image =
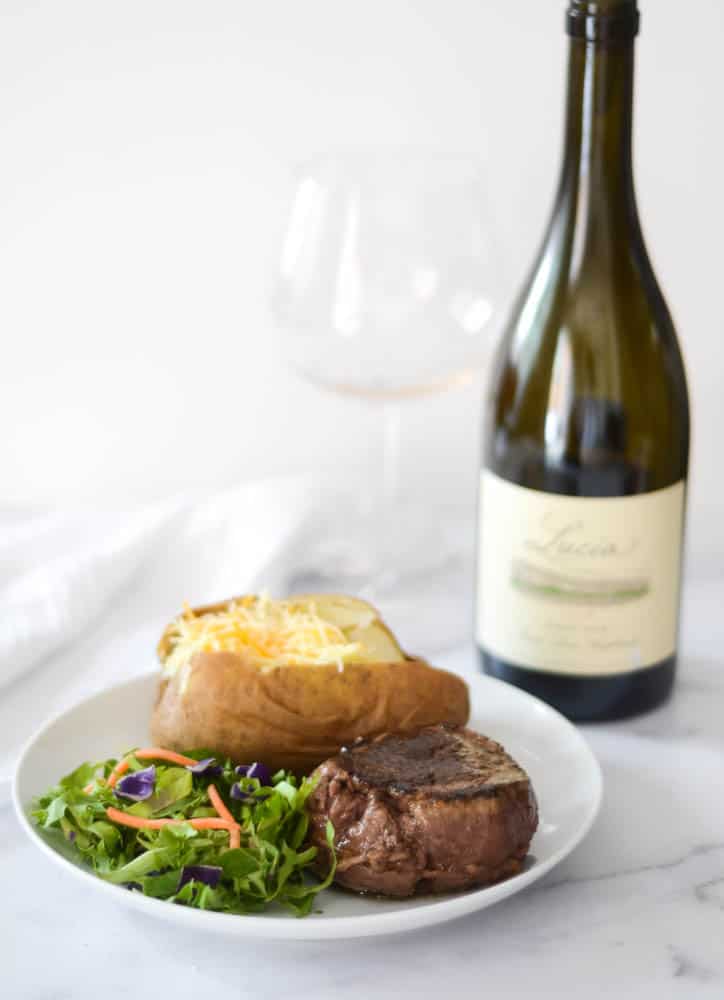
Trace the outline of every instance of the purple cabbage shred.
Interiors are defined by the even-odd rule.
[[[230,797],[236,800],[244,802],[260,803],[268,798],[271,793],[261,794],[257,794],[243,790],[239,783],[235,783],[230,790]]]
[[[216,763],[216,758],[212,757],[198,761],[195,765],[186,765],[187,769],[193,774],[197,776],[214,777],[220,776],[223,772],[223,767]]]
[[[151,797],[154,791],[156,774],[155,765],[151,765],[147,768],[127,774],[118,781],[114,789],[115,796],[137,801],[142,801]]]
[[[178,892],[184,885],[193,880],[204,884],[212,888],[217,886],[222,873],[221,867],[206,865],[189,865],[182,869],[177,889]]]
[[[232,785],[230,792],[230,798],[240,801],[253,801],[254,797],[251,793],[244,791],[238,782]]]
[[[267,786],[271,785],[272,775],[268,767],[259,762],[255,762],[249,765],[240,765],[235,768],[235,773],[241,776],[249,778],[257,778],[262,786]]]

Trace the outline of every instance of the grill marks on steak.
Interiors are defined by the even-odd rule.
[[[495,795],[501,784],[527,780],[525,772],[507,755],[499,744],[474,732],[440,725],[428,727],[411,736],[391,735],[380,740],[358,744],[350,750],[343,750],[333,761],[359,782],[400,795],[418,792],[437,799],[471,798],[480,795]]]
[[[538,822],[536,800],[527,775],[497,743],[467,729],[432,725],[411,736],[391,735],[373,742],[362,742],[328,760],[317,769],[318,783],[309,801],[311,840],[319,849],[320,869],[329,865],[324,832],[327,818],[334,824],[337,855],[337,883],[353,890],[408,897],[416,892],[445,892],[497,881],[520,871]]]

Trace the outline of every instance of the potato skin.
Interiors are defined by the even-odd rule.
[[[191,658],[185,691],[180,690],[179,675],[162,680],[151,722],[151,736],[154,744],[177,750],[209,746],[240,764],[260,760],[273,769],[284,767],[304,775],[358,737],[368,738],[390,732],[408,732],[440,722],[465,725],[469,716],[468,688],[462,679],[414,657],[393,663],[347,664],[340,671],[336,664],[276,667],[263,671],[246,660],[243,654],[232,652],[202,652]]]

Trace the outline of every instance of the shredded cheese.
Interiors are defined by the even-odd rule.
[[[169,676],[187,667],[194,653],[204,651],[244,651],[261,669],[296,665],[309,666],[336,663],[340,671],[346,663],[365,658],[362,643],[350,641],[342,628],[322,618],[313,602],[275,601],[263,594],[258,597],[251,596],[230,604],[222,611],[197,614],[186,605],[183,612],[172,624],[169,638],[171,647],[163,665],[163,673]]]

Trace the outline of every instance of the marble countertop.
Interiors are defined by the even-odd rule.
[[[573,855],[534,887],[492,908],[435,929],[385,938],[324,943],[240,941],[189,932],[129,911],[100,895],[86,896],[77,883],[49,863],[26,841],[9,807],[0,803],[0,883],[2,890],[0,957],[2,995],[10,1000],[82,1000],[92,998],[172,996],[177,1000],[215,995],[306,999],[426,996],[581,997],[687,998],[724,998],[724,585],[721,580],[698,580],[687,585],[680,680],[671,703],[655,713],[622,723],[583,727],[605,771],[604,806],[593,831]],[[473,651],[464,647],[438,659],[463,673],[473,669]]]

